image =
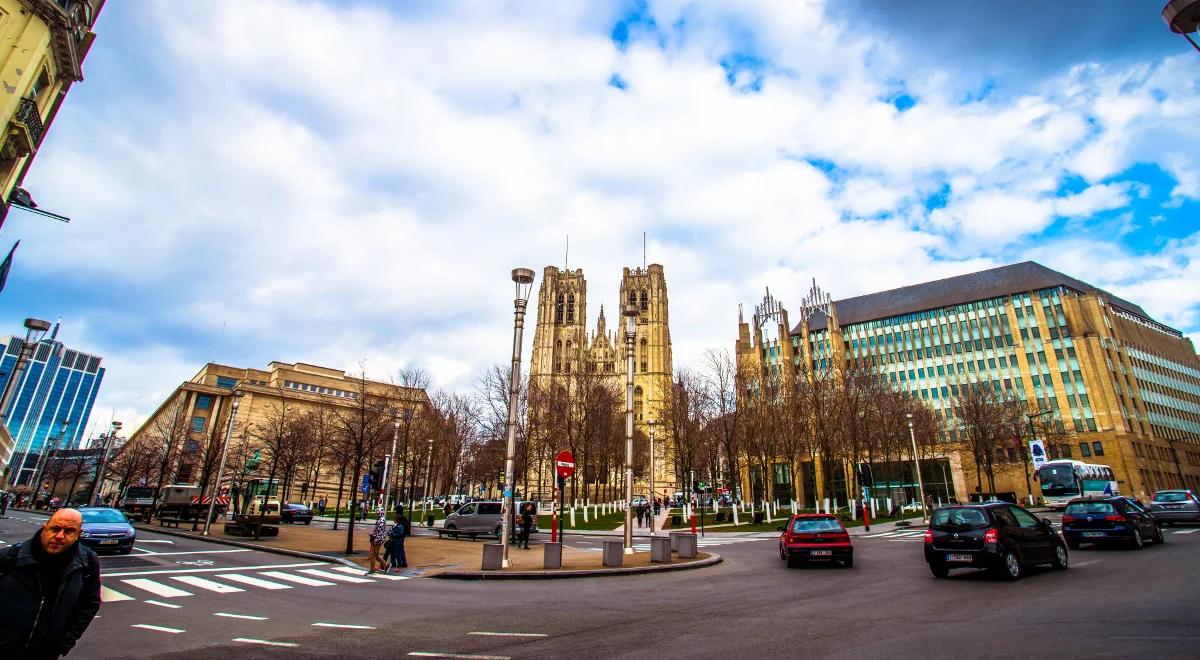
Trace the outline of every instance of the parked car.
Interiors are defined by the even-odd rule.
[[[116,509],[107,507],[83,507],[79,509],[82,519],[82,528],[79,540],[86,546],[98,552],[116,551],[122,554],[129,554],[133,549],[136,539],[136,530],[124,513]]]
[[[808,561],[839,561],[847,568],[853,567],[853,547],[847,531],[836,516],[827,514],[797,514],[791,516],[785,526],[778,528],[782,533],[779,540],[779,551],[781,559],[786,560],[789,568],[797,567]]]
[[[1022,507],[1004,501],[978,504],[947,506],[936,510],[931,516],[929,529],[924,534],[924,555],[932,573],[937,578],[947,577],[950,570],[958,568],[988,568],[1010,580],[1019,579],[1028,565],[1049,564],[1057,569],[1067,569],[1069,558],[1066,543],[1047,519],[1039,519]]]
[[[1180,522],[1200,523],[1200,497],[1190,490],[1162,490],[1154,493],[1151,503],[1151,514],[1165,526]]]
[[[283,504],[280,514],[280,523],[294,523],[301,522],[306,525],[312,524],[313,516],[313,512],[306,506],[302,504],[292,503]]]
[[[478,535],[485,534],[493,535],[500,539],[502,532],[502,502],[496,501],[478,501],[465,504],[456,511],[448,514],[442,528],[456,538],[460,533],[474,538]],[[514,503],[514,509],[519,512],[526,503],[517,499]],[[532,533],[538,532],[535,514]]]
[[[1116,542],[1125,543],[1140,550],[1148,539],[1160,544],[1165,541],[1159,521],[1132,499],[1125,497],[1088,497],[1074,499],[1068,502],[1062,517],[1062,533],[1071,549],[1076,549],[1083,543],[1105,543]]]

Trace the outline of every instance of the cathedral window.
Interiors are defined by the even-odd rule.
[[[561,340],[555,342],[555,353],[553,359],[554,366],[553,371],[562,371],[562,365],[561,367],[563,353]]]
[[[643,417],[643,389],[639,386],[635,388],[634,395],[634,411],[636,419],[640,421]]]
[[[562,294],[558,294],[556,300],[554,323],[559,324],[563,324],[563,311],[564,303]]]
[[[628,295],[628,301],[629,305],[637,305],[637,295],[635,291],[631,290]]]
[[[644,373],[648,370],[648,343],[646,338],[642,338],[640,342],[640,349],[639,353],[640,363],[640,371]]]
[[[575,323],[575,298],[574,294],[569,294],[567,300],[567,304],[566,323]]]
[[[648,308],[648,295],[646,289],[642,289],[640,296],[640,309],[645,312]]]

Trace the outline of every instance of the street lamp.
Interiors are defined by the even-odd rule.
[[[235,389],[232,393],[231,410],[225,440],[223,447],[209,508],[204,525],[203,535],[207,536],[210,532],[210,527],[214,514],[215,505],[219,491],[234,426],[241,399],[244,395],[243,391]]]
[[[386,458],[384,476],[381,486],[384,492],[383,508],[385,512],[389,511],[391,496],[395,470],[394,469],[395,457],[400,426],[401,415],[397,409],[393,408],[392,413],[394,427],[393,440],[390,454]],[[410,414],[406,408],[406,414]],[[399,508],[403,508],[402,504]]]
[[[32,358],[37,345],[51,326],[49,322],[34,318],[26,318],[24,324],[26,335],[22,348],[18,354],[11,373],[5,384],[3,394],[0,398],[0,424],[7,425],[11,406],[13,405],[18,383],[28,363]],[[12,459],[16,454],[16,440],[14,439],[8,455],[5,460],[5,476],[10,472]],[[25,456],[29,448],[22,456],[22,463],[18,472],[18,483],[20,473],[24,466]],[[32,441],[32,435],[29,441],[31,447]]]
[[[1172,32],[1183,35],[1196,50],[1200,52],[1200,45],[1190,35],[1200,29],[1200,0],[1171,0],[1164,7],[1161,14],[1164,20]]]
[[[649,472],[650,514],[649,532],[650,536],[655,536],[655,518],[654,514],[655,488],[655,464],[654,441],[654,434],[656,421],[652,419],[647,420],[649,439]]]
[[[1029,505],[1032,505],[1033,495],[1030,474],[1030,459],[1028,449],[1022,446],[1021,453],[1023,458]],[[1035,413],[1025,413],[1030,434],[1030,441],[1037,440],[1032,419],[1052,414],[1054,410],[1048,409],[1042,409]]]
[[[431,475],[432,457],[434,442],[434,440],[431,436],[428,440],[427,469],[424,484],[425,484],[422,492],[423,500],[423,512],[427,507],[431,482]]]
[[[918,498],[921,504],[922,517],[923,521],[928,521],[928,512],[926,511],[924,494],[923,481],[921,474],[913,424],[913,413],[906,413],[907,422],[910,433],[910,438],[912,445],[914,468],[917,478],[919,491],[918,492]]]
[[[513,518],[513,499],[514,465],[521,354],[524,318],[528,299],[534,279],[534,271],[526,268],[517,268],[512,270],[511,277],[515,285],[514,316],[514,334],[510,375],[505,463],[505,478],[503,494],[502,521],[502,568],[511,567],[509,556],[511,525]]]
[[[637,305],[632,303],[627,303],[622,311],[626,321],[625,341],[626,363],[626,455],[625,459],[626,467],[626,477],[625,481],[626,491],[625,523],[624,530],[624,555],[634,554],[632,539],[632,519],[633,433],[634,419],[633,414],[634,380],[633,376],[634,368],[635,321],[639,311]]]
[[[109,433],[105,439],[101,461],[98,468],[96,479],[94,480],[88,500],[98,507],[102,495],[103,485],[112,441],[122,426],[121,421],[112,421]]]

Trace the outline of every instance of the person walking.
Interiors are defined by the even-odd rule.
[[[388,552],[390,559],[390,563],[386,572],[391,573],[392,569],[407,568],[405,545],[405,538],[409,535],[410,524],[402,509],[395,514],[395,523],[388,533]]]
[[[387,539],[387,522],[382,508],[377,509],[377,519],[369,536],[370,544],[370,567],[367,573],[368,575],[377,571],[386,571],[387,565],[381,555],[384,543]]]
[[[96,553],[78,542],[82,527],[82,516],[76,509],[60,509],[29,539],[6,548],[0,556],[0,622],[0,658],[57,658],[70,652],[95,616],[101,604],[100,564]]]
[[[521,540],[523,543],[522,547],[529,550],[529,540],[531,535],[534,519],[532,512],[533,506],[531,503],[527,503],[522,510],[520,526],[521,528]]]

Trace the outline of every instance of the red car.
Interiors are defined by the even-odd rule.
[[[796,567],[809,560],[840,561],[847,568],[853,567],[853,548],[848,533],[837,516],[826,514],[798,514],[790,517],[785,527],[780,527],[781,535],[779,543],[780,557],[788,562],[788,567]]]

